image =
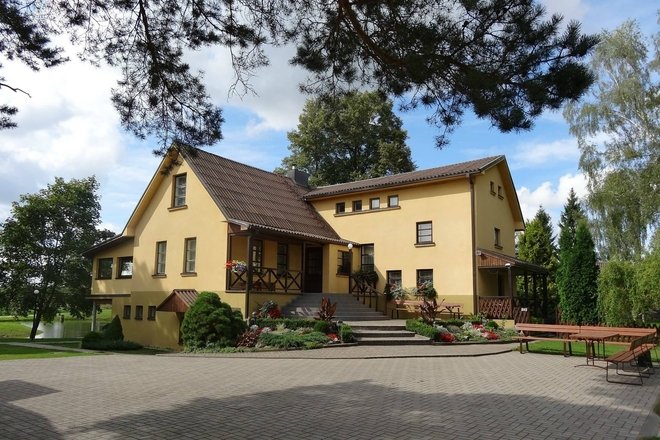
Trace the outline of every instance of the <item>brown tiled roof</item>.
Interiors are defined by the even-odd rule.
[[[186,312],[198,296],[198,292],[193,289],[174,289],[170,295],[159,305],[157,307],[157,311],[180,312]]]
[[[357,181],[340,184],[325,186],[314,189],[305,194],[305,199],[310,200],[346,193],[358,192],[401,185],[420,183],[425,181],[429,181],[450,178],[467,174],[477,173],[489,168],[503,160],[505,157],[500,155],[454,164],[423,170],[404,173]]]
[[[302,195],[309,190],[296,184],[289,178],[230,160],[201,150],[196,150],[197,154],[186,154],[185,158],[228,221],[254,228],[290,235],[324,241],[345,243],[338,235],[323,219],[310,204],[304,201]]]

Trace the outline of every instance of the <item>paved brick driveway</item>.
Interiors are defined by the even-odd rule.
[[[0,439],[385,439],[562,439],[602,439],[637,438],[660,388],[660,373],[642,387],[607,384],[602,369],[575,366],[581,359],[556,356],[511,353],[479,357],[455,358],[331,359],[342,351],[322,350],[323,356],[302,359],[255,357],[240,358],[166,357],[123,355],[8,361],[0,362]],[[384,351],[397,349],[383,346]]]

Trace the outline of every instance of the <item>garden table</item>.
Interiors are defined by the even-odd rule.
[[[586,365],[591,366],[603,367],[595,365],[595,360],[599,358],[599,354],[602,360],[605,358],[605,341],[612,338],[619,336],[617,332],[605,330],[591,330],[569,335],[570,339],[585,341],[586,357]],[[602,354],[601,356],[600,348],[602,344]]]

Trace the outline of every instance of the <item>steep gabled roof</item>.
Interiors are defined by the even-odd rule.
[[[196,154],[184,153],[185,159],[229,222],[260,229],[291,235],[338,243],[345,243],[316,211],[312,206],[304,201],[302,196],[307,190],[286,177],[243,164],[197,149]]]
[[[357,181],[320,187],[310,191],[305,194],[305,200],[312,200],[342,194],[366,191],[389,187],[422,183],[429,181],[449,179],[468,174],[473,174],[481,172],[491,167],[504,160],[504,156],[500,155],[454,164],[423,170],[404,173]]]

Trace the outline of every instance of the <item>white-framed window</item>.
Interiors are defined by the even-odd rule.
[[[155,275],[164,275],[166,272],[166,263],[167,241],[160,241],[156,243],[156,254]]]
[[[172,204],[173,207],[180,207],[186,205],[186,196],[187,178],[186,174],[175,175],[174,178],[173,199]]]
[[[186,238],[185,241],[184,271],[184,273],[194,273],[196,268],[196,238]]]

